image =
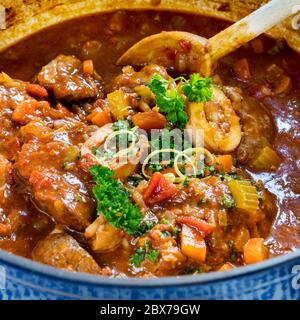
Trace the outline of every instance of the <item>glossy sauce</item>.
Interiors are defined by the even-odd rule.
[[[2,53],[0,57],[0,68],[12,77],[23,80],[31,80],[42,67],[59,54],[74,55],[82,60],[93,59],[96,70],[104,78],[105,84],[121,72],[121,67],[114,65],[118,57],[134,43],[147,36],[165,30],[182,30],[192,32],[208,38],[226,27],[228,23],[203,17],[182,14],[146,12],[115,13],[88,17],[58,25],[35,35]],[[289,94],[265,99],[264,103],[273,117],[276,129],[275,144],[276,149],[283,159],[283,163],[277,173],[261,173],[249,172],[256,180],[261,179],[265,184],[268,190],[275,195],[278,211],[268,242],[271,248],[271,254],[276,255],[300,248],[300,123],[300,89],[299,85],[300,75],[300,59],[298,55],[287,48],[279,54],[271,55],[266,52],[274,46],[274,40],[264,39],[265,53],[256,55],[250,47],[241,49],[220,61],[215,73],[220,75],[225,85],[240,86],[247,92],[264,78],[266,68],[273,63],[283,66],[293,80],[293,86]],[[34,221],[40,221],[41,212],[37,212],[35,208],[28,208],[24,204],[24,227],[10,240],[0,240],[0,247],[10,251],[25,256],[30,256],[32,248],[40,238],[47,234],[53,226],[53,222],[45,216],[45,226],[40,226],[39,232],[34,232]],[[252,80],[245,82],[238,80],[232,71],[234,62],[242,58],[247,58],[251,68]],[[117,264],[117,268],[122,270],[122,258],[115,260],[110,254],[100,256],[101,262],[105,264],[106,259],[113,264]],[[22,204],[24,200],[22,197],[15,202]],[[128,259],[127,255],[124,260]]]

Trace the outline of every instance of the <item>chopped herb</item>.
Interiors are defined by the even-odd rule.
[[[134,254],[132,256],[131,254],[130,260],[130,264],[133,265],[137,266],[138,267],[140,266],[144,258],[145,249],[143,248],[137,248]]]
[[[142,215],[140,211],[130,200],[129,193],[125,190],[120,182],[113,178],[114,172],[108,168],[96,165],[90,168],[90,171],[93,177],[95,184],[93,188],[93,193],[97,203],[97,208],[98,214],[103,214],[107,221],[114,226],[124,230],[131,235],[135,235],[141,232],[145,227],[142,222]]]
[[[234,245],[234,241],[232,240],[228,240],[227,244],[230,252],[230,260],[231,262],[235,262],[237,260],[238,256],[238,254],[236,250]]]
[[[170,222],[170,221],[166,219],[163,219],[159,222],[162,224],[169,224]]]
[[[159,256],[159,251],[157,250],[153,250],[150,252],[145,254],[145,259],[146,259],[152,262],[156,262]]]
[[[94,155],[97,155],[98,151],[98,148],[94,146],[93,148],[92,146],[92,150],[91,150]]]
[[[151,250],[151,244],[148,240],[145,244],[145,247],[139,248],[137,248],[135,252],[130,258],[130,264],[135,266],[138,267],[139,267],[144,259],[148,260],[152,262],[156,262],[159,256],[159,251],[157,250]]]
[[[176,227],[173,227],[172,230],[172,236],[175,237],[176,237],[179,231],[180,230]]]
[[[219,202],[224,209],[229,209],[234,207],[235,206],[235,202],[234,201],[231,197],[224,195],[219,198]]]
[[[164,168],[160,163],[153,163],[151,164],[147,167],[149,171],[150,170],[152,172],[159,172],[165,169]]]
[[[184,94],[188,97],[189,101],[194,102],[207,102],[211,100],[212,98],[212,79],[207,77],[203,78],[198,74],[192,74],[189,80],[183,85],[182,90]]]
[[[143,179],[140,175],[132,175],[134,176],[130,176],[127,178],[127,182],[130,186],[137,187],[139,184]]]
[[[184,187],[188,187],[190,182],[190,179],[186,177],[184,181],[183,180],[183,185]]]

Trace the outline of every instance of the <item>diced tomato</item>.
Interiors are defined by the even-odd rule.
[[[163,174],[162,174],[158,172],[154,173],[150,181],[148,186],[143,195],[144,202],[151,205],[157,203],[161,202],[168,199],[172,197],[176,194],[178,190],[176,186],[165,178]]]
[[[202,219],[191,216],[181,216],[177,218],[177,222],[181,224],[185,224],[191,227],[195,228],[199,231],[204,233],[205,235],[205,236],[210,234],[213,230],[213,229],[212,225],[211,225],[204,220]]]
[[[90,167],[97,164],[96,162],[91,154],[84,154],[86,155],[82,156],[78,163],[81,168],[86,171],[88,171]]]
[[[148,111],[146,112],[138,113],[132,116],[132,120],[135,126],[136,126],[146,131],[149,131],[153,129],[162,129],[166,126],[167,122],[165,116],[157,112],[152,111]]]

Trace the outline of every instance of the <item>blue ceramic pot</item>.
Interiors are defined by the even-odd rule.
[[[176,277],[149,279],[112,279],[80,273],[74,273],[60,270],[19,257],[0,250],[0,299],[125,299],[219,299],[300,299],[300,251],[271,259],[259,264],[239,268],[226,272],[218,272],[200,275]]]

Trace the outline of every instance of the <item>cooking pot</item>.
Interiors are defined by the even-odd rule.
[[[298,272],[300,273],[300,251],[273,258],[258,264],[247,266],[224,272],[215,272],[206,274],[148,279],[142,279],[106,278],[98,276],[80,273],[74,273],[53,268],[0,250],[0,299],[148,299],[281,299],[300,299],[300,282]],[[6,8],[6,29],[0,31],[0,51],[14,44],[20,40],[41,29],[70,19],[96,13],[106,12],[121,9],[137,9],[170,10],[198,14],[202,14],[231,21],[238,20],[267,1],[255,0],[232,1],[222,0],[163,0],[159,1],[147,0],[119,0],[41,0],[37,1],[19,0],[1,0],[1,4]],[[300,51],[300,34],[292,28],[290,18],[268,32],[273,38],[284,38],[293,49]]]

